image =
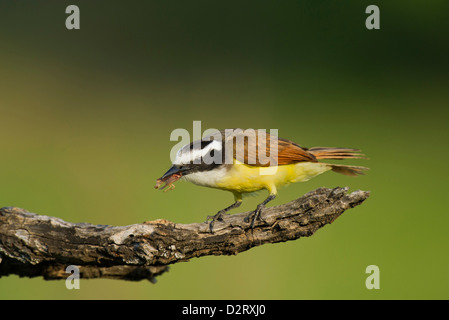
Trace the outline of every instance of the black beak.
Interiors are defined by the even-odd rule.
[[[177,173],[181,173],[185,171],[186,171],[186,169],[178,165],[174,165],[160,178],[163,179],[164,179],[172,175]]]

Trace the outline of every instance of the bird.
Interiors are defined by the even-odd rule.
[[[234,203],[212,216],[207,216],[206,223],[210,220],[209,228],[212,233],[215,221],[223,221],[223,217],[231,210],[237,208],[242,204],[244,195],[255,193],[262,190],[268,190],[268,197],[257,206],[244,220],[253,230],[256,219],[260,219],[261,213],[269,202],[276,198],[279,188],[296,182],[304,182],[327,171],[331,171],[349,176],[356,176],[363,175],[369,168],[358,166],[335,164],[319,161],[320,160],[367,159],[361,150],[352,148],[318,147],[307,148],[287,139],[281,138],[264,130],[244,129],[237,128],[218,131],[185,145],[178,150],[170,168],[157,181],[155,189],[169,187],[166,191],[174,188],[174,182],[180,179],[185,180],[197,185],[231,192],[234,197]]]

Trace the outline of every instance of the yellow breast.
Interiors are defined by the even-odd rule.
[[[296,182],[306,181],[313,177],[331,169],[327,164],[323,163],[302,162],[295,164],[270,167],[259,167],[249,166],[234,159],[234,164],[220,181],[217,181],[216,187],[221,189],[226,190],[244,193],[257,191],[262,189],[266,189],[273,193],[276,193],[276,189],[281,186]]]

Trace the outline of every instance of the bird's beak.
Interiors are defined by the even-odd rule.
[[[161,178],[162,179],[164,179],[172,175],[177,173],[180,174],[186,170],[177,165],[173,165]]]

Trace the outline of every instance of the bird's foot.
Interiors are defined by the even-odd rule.
[[[244,218],[244,222],[249,222],[251,223],[250,226],[251,229],[254,229],[254,227],[256,219],[263,220],[261,217],[261,213],[265,206],[264,204],[259,204],[255,210],[248,215],[248,216]]]
[[[215,221],[223,221],[223,216],[225,215],[229,215],[223,209],[216,214],[212,216],[207,216],[205,223],[208,223],[210,219],[211,220],[209,224],[209,228],[211,233],[213,233],[213,228]]]

